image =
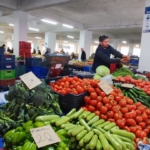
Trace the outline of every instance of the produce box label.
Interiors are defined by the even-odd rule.
[[[38,148],[39,148],[49,145],[60,142],[61,141],[57,134],[55,133],[51,126],[43,126],[45,127],[34,128],[30,130],[31,133]]]
[[[30,90],[37,86],[38,85],[39,85],[43,82],[39,81],[41,80],[39,79],[31,72],[25,74],[21,76],[20,77],[20,78],[26,85]]]
[[[135,86],[132,84],[123,84],[120,86],[127,88],[133,88]]]
[[[107,95],[111,93],[113,90],[113,89],[106,81],[102,81],[98,84],[99,86]]]

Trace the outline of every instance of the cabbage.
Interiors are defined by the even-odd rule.
[[[93,78],[94,79],[98,79],[98,81],[101,77],[99,75],[95,74]]]
[[[105,66],[100,66],[96,68],[96,74],[98,74],[98,75],[103,77],[109,74],[110,74],[110,70]]]

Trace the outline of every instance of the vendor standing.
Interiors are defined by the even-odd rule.
[[[124,63],[129,61],[129,57],[127,56],[125,56],[118,51],[114,49],[114,48],[109,45],[109,40],[108,36],[104,35],[103,35],[99,37],[99,41],[100,43],[97,49],[95,54],[94,61],[92,68],[93,71],[96,72],[96,68],[99,66],[103,65],[109,68],[110,68],[110,64],[113,63]],[[118,58],[110,58],[110,56],[111,54],[115,56],[116,57]]]

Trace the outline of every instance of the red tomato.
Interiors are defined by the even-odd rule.
[[[95,88],[96,87],[98,86],[97,82],[95,80],[91,80],[90,83],[91,86]]]
[[[128,131],[129,132],[130,132],[130,128],[127,126],[125,126],[124,129]]]
[[[120,111],[120,107],[121,106],[117,105],[112,107],[112,111],[115,113],[118,113]]]
[[[105,97],[106,95],[104,92],[100,92],[100,95],[101,97]]]
[[[147,125],[150,125],[150,119],[147,119],[146,122]]]
[[[108,96],[109,100],[114,100],[114,96],[112,95],[110,95]]]
[[[109,118],[113,118],[114,114],[114,112],[112,111],[108,111],[107,114],[108,119]]]
[[[126,107],[122,107],[121,110],[122,113],[124,114],[128,112],[128,108]]]
[[[127,119],[126,123],[130,126],[136,126],[136,123],[134,119]]]
[[[99,89],[101,88],[95,88],[95,92],[98,94],[100,94],[100,92],[103,92]]]
[[[110,103],[108,103],[104,105],[109,109],[107,110],[111,110],[112,106]]]
[[[92,92],[90,95],[91,100],[92,99],[96,99],[97,97],[97,93],[96,92]]]
[[[85,96],[84,99],[85,103],[88,104],[89,104],[90,100],[90,97],[89,96]]]
[[[126,113],[125,112],[124,117],[127,119],[132,119],[133,118],[133,114],[130,112]]]
[[[146,110],[146,106],[142,105],[137,108],[143,112]]]
[[[137,124],[138,123],[143,121],[143,120],[142,116],[137,116],[136,119]]]
[[[118,104],[117,103],[115,100],[111,100],[110,103],[113,107],[114,106]]]
[[[132,100],[128,98],[127,100],[127,104],[132,105],[133,104],[133,100]]]
[[[62,95],[66,95],[67,94],[66,90],[62,90],[61,93]]]
[[[91,93],[95,91],[94,88],[90,87],[87,89],[89,93]]]
[[[139,122],[139,127],[140,125],[142,129],[145,129],[146,127],[146,123],[144,122]]]
[[[148,135],[150,131],[149,128],[145,128],[143,131],[147,133]]]
[[[136,133],[135,133],[137,138],[142,138],[142,139],[147,136],[147,133],[143,131],[139,130],[137,130]]]
[[[101,106],[100,109],[100,113],[105,114],[108,112],[108,108],[105,106]]]
[[[98,96],[97,99],[100,103],[102,101],[102,97],[100,96]]]
[[[138,130],[142,130],[141,126],[137,125],[136,126],[137,131]]]
[[[136,113],[137,115],[141,115],[142,113],[140,110],[136,110]]]
[[[130,132],[135,133],[137,129],[136,130],[136,126],[131,126],[130,128]]]
[[[94,113],[98,116],[100,116],[100,111],[95,111]]]
[[[123,129],[125,125],[125,122],[121,119],[120,119],[116,120],[117,127],[118,125],[119,127],[119,128]]]
[[[109,103],[109,98],[107,97],[103,97],[102,102],[105,104]]]
[[[113,95],[115,97],[118,95],[114,92],[111,92],[110,95]]]
[[[102,114],[101,113],[100,118],[105,120],[106,122],[107,118],[107,115]]]
[[[79,85],[76,89],[79,94],[84,93],[84,89],[81,87]]]
[[[148,117],[149,116],[145,113],[144,113],[141,115],[143,119],[143,121],[147,121]]]
[[[121,101],[121,97],[117,96],[116,95],[115,100],[119,103]]]
[[[86,107],[80,107],[86,111],[88,111],[88,108]]]
[[[147,115],[150,115],[150,109],[146,109],[146,111],[145,111]]]
[[[74,91],[73,89],[72,94],[78,95],[78,93],[75,89]]]
[[[119,102],[119,104],[121,107],[125,107],[126,105],[126,101],[127,100],[123,99]]]
[[[123,116],[121,112],[116,113],[114,114],[114,118],[115,120],[122,119],[122,115]]]
[[[115,122],[115,120],[111,118],[108,118],[107,121],[114,122]]]
[[[141,102],[137,102],[135,103],[137,107],[142,105]]]
[[[94,107],[90,105],[89,104],[88,109],[89,111],[94,112],[95,111],[95,107]]]
[[[96,106],[96,107],[99,111],[101,107],[102,106],[104,105],[100,102],[98,102]]]
[[[89,103],[90,105],[95,106],[97,105],[97,100],[90,100]]]

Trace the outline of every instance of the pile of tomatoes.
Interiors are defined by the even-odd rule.
[[[60,79],[55,82],[50,82],[50,86],[52,87],[53,91],[54,91],[60,94],[64,95],[68,94],[72,94],[76,95],[81,94],[85,92],[87,92],[87,90],[88,88],[96,85],[100,82],[99,80],[89,79],[81,79],[75,76],[73,77],[64,76],[66,77],[64,77]]]
[[[138,79],[138,80],[131,78],[133,77],[127,76],[123,77],[119,76],[120,77],[115,78],[115,80],[128,83],[133,83],[131,84],[137,85],[135,86],[141,89],[147,93],[147,95],[150,95],[150,82],[149,81],[145,81],[141,79]]]
[[[86,105],[83,109],[88,110],[95,113],[96,115],[100,116],[101,119],[107,120],[113,122],[114,122],[122,129],[124,129],[130,132],[136,133],[135,134],[137,138],[142,138],[147,137],[147,136],[150,131],[150,109],[147,109],[146,106],[141,104],[140,102],[134,103],[132,99],[126,97],[122,94],[121,90],[114,88],[114,91],[107,96],[99,87],[93,88],[95,87],[91,88],[88,88],[88,92],[90,93],[90,96],[85,96],[84,98]]]

